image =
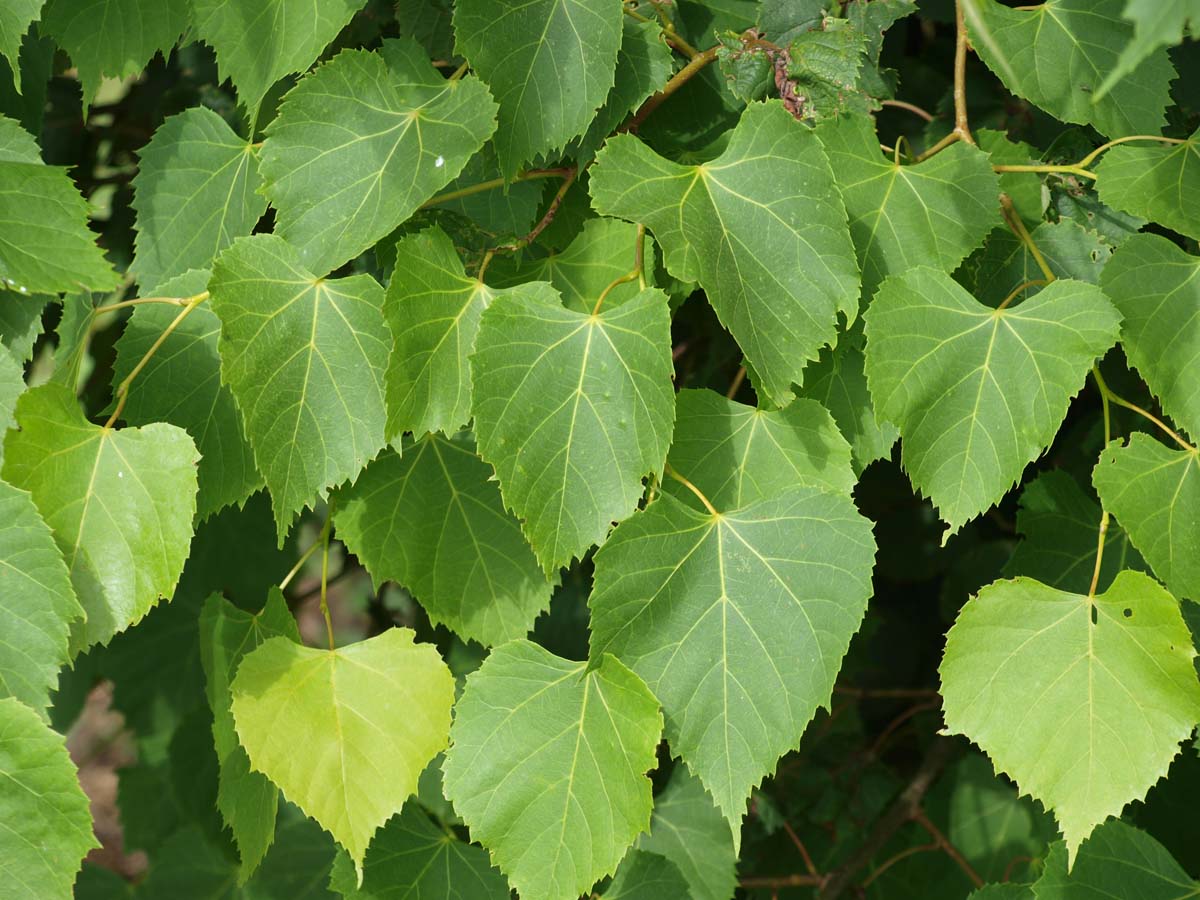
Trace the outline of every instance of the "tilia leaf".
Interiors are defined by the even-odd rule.
[[[902,437],[902,461],[915,486],[929,496],[952,532],[997,501],[1018,480],[1024,468],[1049,445],[1093,362],[1116,342],[1120,317],[1096,286],[1062,278],[1019,305],[995,310],[979,303],[945,273],[920,266],[886,280],[866,313],[866,372],[878,417],[897,423]]]
[[[1119,210],[1152,220],[1200,241],[1200,212],[1197,208],[1196,198],[1200,193],[1200,130],[1181,143],[1169,144],[1147,142],[1121,145],[1108,150],[1096,169],[1096,185],[1101,201]]]
[[[600,878],[613,872],[638,834],[648,827],[652,803],[651,784],[645,773],[654,767],[663,722],[654,696],[634,673],[612,657],[598,657],[593,665],[565,660],[528,641],[513,641],[494,650],[477,671],[468,677],[456,710],[451,747],[444,766],[446,795],[520,895],[555,900],[574,900]]]
[[[1177,600],[1145,574],[1122,571],[1107,591],[1094,597],[1057,590],[1026,578],[991,583],[964,606],[948,636],[940,672],[947,730],[966,735],[988,753],[996,767],[1054,813],[1066,840],[1069,860],[1096,826],[1142,796],[1163,774],[1200,716],[1200,686],[1192,660],[1196,653]]]
[[[293,248],[275,235],[240,238],[217,259],[210,285],[212,308],[221,322],[219,348],[223,381],[228,384],[241,410],[254,458],[271,494],[274,514],[282,542],[296,513],[336,485],[355,475],[385,445],[383,375],[391,339],[382,315],[383,290],[371,277],[362,275],[330,280],[315,277],[304,267]]]
[[[785,403],[806,362],[816,357],[821,346],[834,342],[839,311],[852,319],[858,310],[858,270],[833,172],[817,137],[775,101],[748,105],[722,154],[701,165],[681,165],[663,158],[630,134],[613,137],[599,154],[589,182],[594,205],[600,213],[646,224],[662,247],[667,268],[677,278],[699,281],[718,315],[755,369],[769,402]]]
[[[418,777],[428,762],[446,746],[454,693],[454,680],[432,644],[415,644],[412,630],[393,627],[365,641],[334,650],[307,648],[286,637],[271,637],[243,658],[232,685],[232,710],[238,736],[253,769],[269,777],[289,799],[330,832],[351,857],[361,878],[367,847],[375,833],[416,790]]]
[[[71,643],[73,652],[103,642],[141,619],[163,597],[172,596],[187,557],[196,506],[198,454],[190,437],[179,427],[161,423],[113,431],[87,422],[71,390],[52,382],[24,393],[17,404],[18,429],[6,435],[3,479],[29,492],[64,556],[76,594],[86,614],[86,622],[73,625]]]
[[[45,0],[10,0],[0,6],[0,53],[8,60],[13,76],[15,89],[21,91],[21,67],[19,61],[19,54],[23,37],[29,29],[30,25],[39,18]]]

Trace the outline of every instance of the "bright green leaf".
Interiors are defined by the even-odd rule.
[[[194,107],[166,120],[140,152],[139,172],[133,183],[135,194],[133,204],[138,216],[135,258],[132,267],[143,295],[172,296],[164,292],[163,283],[192,269],[208,269],[215,257],[238,237],[249,235],[266,208],[266,200],[258,193],[262,183],[253,146],[236,135],[219,115],[204,107]]]
[[[221,322],[220,350],[222,378],[238,403],[258,468],[266,480],[281,541],[296,514],[328,489],[354,476],[385,445],[384,367],[391,341],[382,313],[383,291],[371,277],[360,275],[331,280],[314,277],[302,264],[295,249],[274,235],[261,235],[239,239],[217,259],[210,284],[212,308]]]
[[[613,872],[638,834],[650,824],[651,784],[645,773],[655,767],[655,749],[661,736],[662,720],[656,700],[639,678],[614,658],[597,656],[595,665],[565,660],[528,641],[513,641],[493,650],[478,671],[467,677],[465,688],[456,708],[451,747],[444,766],[446,795],[520,895],[548,900],[574,900],[600,878]]]
[[[1146,575],[1128,571],[1120,573],[1106,592],[1093,598],[1057,590],[1025,578],[992,583],[964,606],[949,634],[940,672],[947,730],[966,735],[990,755],[998,771],[1011,776],[1022,789],[1055,813],[1072,858],[1094,827],[1146,792],[1163,774],[1200,717],[1200,686],[1192,662],[1195,652],[1177,600]]]
[[[57,687],[59,669],[69,661],[68,642],[70,624],[85,615],[75,595],[60,551],[28,494],[0,481],[0,603],[6,622],[4,637],[0,644],[0,697],[13,697],[42,713],[50,704],[50,693]]]
[[[1099,100],[1098,93],[1107,76],[1117,65],[1119,56],[1133,34],[1133,27],[1120,16],[1126,0],[1048,0],[1040,5],[1016,9],[1004,6],[997,0],[972,0],[967,18],[972,44],[979,56],[1014,94],[1024,97],[1062,121],[1091,125],[1108,137],[1159,132],[1164,120],[1164,111],[1169,102],[1169,83],[1176,75],[1164,49],[1152,53]]]
[[[420,601],[433,621],[444,624],[462,636],[490,645],[525,636],[537,615],[549,605],[551,588],[521,532],[519,522],[505,511],[491,468],[475,455],[471,442],[430,434],[398,453],[387,451],[369,465],[352,487],[340,493],[335,523],[338,535],[367,568],[377,586],[390,579],[404,586]]]
[[[751,789],[773,770],[778,758],[796,745],[817,708],[827,706],[842,657],[865,612],[875,548],[869,521],[860,516],[849,498],[801,486],[730,512],[702,514],[665,495],[620,525],[596,555],[595,585],[589,603],[592,613],[592,656],[610,652],[640,675],[663,704],[668,742],[710,791],[737,835]]]
[[[897,423],[902,437],[902,461],[915,486],[930,498],[953,534],[961,525],[993,504],[1019,479],[1024,468],[1049,445],[1094,361],[1116,342],[1119,316],[1095,285],[1060,279],[1019,305],[996,311],[981,304],[944,273],[923,266],[886,280],[865,315],[867,341],[865,370],[879,417]]]
[[[221,322],[207,303],[193,309],[149,359],[129,393],[122,418],[133,426],[165,422],[181,427],[191,435],[201,455],[198,471],[197,516],[202,520],[227,505],[240,505],[263,484],[244,431],[242,419],[229,387],[221,383],[218,344]],[[162,304],[146,304],[135,307],[117,344],[117,355],[113,367],[114,388],[130,373],[179,313],[179,308]],[[210,274],[205,270],[193,270],[162,285],[167,296],[189,297],[205,290]]]
[[[1200,438],[1200,394],[1196,381],[1200,358],[1200,258],[1189,254],[1161,235],[1137,235],[1124,244],[1106,269],[1102,281],[1105,292],[1123,316],[1122,345],[1128,358],[1161,402],[1165,412],[1192,436]]]
[[[666,897],[681,898],[688,896],[688,882],[675,864],[664,856],[638,849],[632,849],[622,861],[603,897],[607,900],[659,900]]]
[[[278,212],[276,233],[298,247],[302,263],[322,275],[368,248],[409,218],[423,203],[454,179],[495,130],[495,106],[485,86],[474,76],[448,82],[429,62],[421,48],[410,40],[387,41],[380,52],[347,49],[306,77],[287,95],[263,145],[261,170],[266,181],[265,193]]]
[[[217,804],[238,848],[242,863],[238,882],[244,882],[256,869],[274,838],[279,789],[262,774],[251,770],[248,757],[238,741],[231,706],[231,686],[238,667],[244,657],[271,637],[284,636],[299,644],[300,637],[296,624],[280,591],[274,588],[268,594],[266,604],[259,614],[251,614],[236,607],[216,593],[206,600],[199,619],[201,657],[205,673],[208,702],[213,714],[212,733],[219,764]]]
[[[853,318],[857,308],[858,279],[843,208],[828,161],[814,133],[795,120],[777,101],[749,105],[724,150],[714,161],[689,167],[666,160],[631,135],[618,135],[599,153],[590,180],[593,202],[598,212],[647,224],[661,245],[668,270],[677,278],[700,281],[719,317],[760,377],[767,398],[778,405],[786,401],[805,364],[835,338],[838,312]]]
[[[88,799],[80,787],[75,766],[71,761],[62,736],[51,730],[34,711],[14,698],[0,699],[0,772],[5,777],[0,792],[0,820],[7,824],[0,832],[0,850],[6,882],[5,893],[14,900],[37,900],[70,896],[75,878],[87,851],[100,846],[93,834]]]
[[[660,474],[670,440],[674,414],[667,298],[659,289],[648,289],[620,306],[591,315],[563,308],[558,293],[549,284],[534,282],[497,297],[483,315],[472,361],[475,425],[480,455],[495,467],[506,506],[522,519],[524,531],[544,569],[555,570],[603,539],[612,524],[633,512],[643,492],[642,476]]]
[[[1106,509],[1114,515],[1155,572],[1176,595],[1200,602],[1200,556],[1197,552],[1197,537],[1200,533],[1200,457],[1197,452],[1167,446],[1144,434],[1134,433],[1125,447],[1114,441],[1102,454],[1092,476],[1094,485]]]
[[[271,637],[243,658],[232,685],[232,710],[238,736],[254,769],[269,777],[289,799],[325,828],[350,855],[360,873],[370,839],[415,791],[421,770],[446,744],[454,695],[453,678],[432,644],[415,644],[412,630],[393,627],[365,641],[335,650],[307,648],[286,637]]]
[[[1150,143],[1125,144],[1108,150],[1096,169],[1096,187],[1102,201],[1120,210],[1150,219],[1181,233],[1200,240],[1200,213],[1197,209],[1196,197],[1200,195],[1200,130],[1181,143],[1172,144]]]
[[[107,641],[115,634],[140,620],[161,598],[172,596],[188,553],[196,504],[196,448],[184,430],[162,423],[111,431],[86,421],[71,390],[52,382],[24,393],[17,404],[19,428],[6,436],[3,475],[10,484],[28,491],[64,556],[76,594],[87,616],[86,624],[72,626],[72,651]]]
[[[347,900],[509,900],[510,892],[504,877],[490,865],[487,853],[479,847],[462,842],[433,824],[419,806],[408,802],[400,814],[389,821],[374,841],[363,868],[362,885],[358,885],[353,865],[345,854],[338,854],[329,879],[331,887]]]
[[[585,131],[613,87],[624,18],[620,4],[609,0],[457,0],[453,16],[457,52],[466,57],[474,71],[488,84],[499,105],[499,127],[495,141],[503,176],[511,178],[524,163],[562,147]]]
[[[221,75],[232,79],[240,102],[254,117],[264,96],[275,82],[287,75],[307,69],[363,4],[365,0],[322,0],[317,5],[308,0],[191,0],[196,36],[214,48]]]
[[[882,154],[871,118],[864,116],[848,116],[821,124],[817,132],[826,149],[849,215],[850,229],[862,269],[863,297],[868,300],[888,275],[902,273],[919,264],[952,271],[1002,221],[998,198],[1001,187],[985,152],[959,141],[924,162],[913,165],[900,165]]]
[[[695,484],[718,509],[733,509],[774,496],[790,487],[805,484],[849,495],[856,481],[851,466],[850,448],[827,411],[813,400],[799,399],[778,411],[756,410],[708,390],[683,390],[677,395],[675,432],[668,457],[669,466]],[[666,479],[662,489],[699,510],[703,509],[695,495],[676,480]]]

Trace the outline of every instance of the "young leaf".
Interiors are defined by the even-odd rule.
[[[50,531],[39,515],[29,494],[0,481],[0,604],[6,623],[6,636],[0,647],[0,697],[13,697],[42,714],[50,704],[50,692],[57,688],[59,669],[69,661],[68,640],[70,623],[85,616],[71,585],[68,572]]]
[[[813,400],[797,399],[779,411],[760,410],[732,401],[711,390],[680,390],[676,400],[676,427],[668,458],[670,466],[694,484],[719,509],[734,509],[774,496],[791,487],[804,484],[848,495],[856,482],[851,466],[850,449],[827,411]],[[697,497],[681,483],[671,478],[662,483],[663,490],[699,510],[704,510]]]
[[[353,486],[340,493],[335,522],[338,535],[369,571],[377,586],[392,579],[410,590],[435,623],[443,623],[463,637],[490,645],[525,636],[539,613],[549,605],[551,587],[522,534],[519,523],[505,511],[491,468],[475,455],[471,443],[431,434],[404,448],[404,456],[387,450],[368,466]]]
[[[67,175],[66,169],[29,162],[0,161],[0,283],[20,293],[54,293],[84,289],[102,291],[116,287],[117,277],[103,255],[87,225],[87,204]]]
[[[42,12],[39,32],[53,38],[69,55],[83,89],[83,102],[86,107],[95,96],[103,77],[122,78],[139,74],[153,56],[161,51],[166,57],[189,25],[190,3],[186,0],[48,0]]]
[[[1016,524],[1022,538],[1003,570],[1005,577],[1028,576],[1059,590],[1086,594],[1093,576],[1102,508],[1080,485],[1073,476],[1062,470],[1050,470],[1040,474],[1022,490]],[[1119,571],[1127,569],[1148,571],[1141,556],[1131,545],[1126,531],[1111,520],[1107,528],[1101,572],[1097,581],[1097,590],[1105,591]]]
[[[638,849],[631,849],[622,861],[603,897],[607,900],[658,900],[665,897],[688,897],[689,884],[675,863],[663,856]]]
[[[19,61],[19,56],[22,40],[32,23],[38,20],[45,0],[6,0],[5,4],[0,4],[0,53],[8,60],[16,90],[21,91],[21,67]]]
[[[256,870],[274,838],[279,789],[261,773],[251,770],[248,757],[238,741],[231,706],[232,697],[230,687],[242,659],[271,637],[282,636],[300,643],[299,631],[280,590],[272,588],[261,613],[251,614],[236,607],[219,594],[213,594],[205,602],[199,618],[201,660],[205,671],[207,699],[213,715],[212,733],[219,762],[217,804],[238,848],[242,863],[238,879],[241,884]]]
[[[638,847],[671,860],[685,876],[692,900],[729,900],[733,897],[737,882],[737,856],[730,827],[699,780],[689,773],[684,765],[678,764],[667,785],[655,798],[649,833],[639,840]]]
[[[331,833],[352,858],[361,880],[366,849],[373,835],[415,791],[421,770],[446,744],[454,695],[454,680],[432,644],[415,644],[412,630],[393,627],[365,641],[332,651],[305,647],[286,637],[271,637],[243,658],[232,685],[232,710],[238,736],[253,768],[270,778],[288,798]]]
[[[237,89],[239,101],[254,118],[263,98],[275,82],[286,75],[306,70],[348,22],[353,14],[364,5],[364,0],[325,0],[315,5],[310,0],[191,0],[196,36],[214,48],[222,77],[230,78]]]
[[[1144,216],[1178,232],[1200,240],[1200,216],[1195,199],[1200,193],[1200,130],[1180,144],[1145,143],[1121,145],[1108,150],[1096,169],[1096,186],[1101,200],[1117,209],[1140,216]]]
[[[6,891],[13,900],[40,900],[47,897],[69,897],[84,856],[100,845],[93,834],[88,799],[79,785],[77,772],[60,735],[50,729],[35,712],[11,696],[0,700],[0,770],[5,776],[4,790],[0,790],[0,820],[7,824],[0,832],[0,852],[4,860]]]
[[[1116,441],[1105,448],[1093,473],[1093,483],[1104,505],[1117,519],[1128,533],[1130,540],[1172,592],[1179,596],[1194,600],[1200,599],[1200,555],[1196,551],[1196,539],[1200,532],[1200,459],[1197,452],[1168,447],[1145,434],[1133,433],[1125,447]]]
[[[1049,445],[1094,360],[1116,342],[1120,317],[1095,285],[1060,279],[1018,306],[995,310],[980,304],[946,274],[924,266],[886,280],[866,313],[866,374],[879,417],[897,423],[902,437],[902,461],[915,486],[931,499],[953,534],[964,523],[996,502],[1019,478],[1024,468]]]
[[[301,80],[283,101],[277,118],[270,124],[262,150],[262,172],[266,182],[265,193],[278,212],[276,232],[298,248],[302,263],[314,272],[326,273],[367,249],[411,216],[421,204],[454,179],[495,130],[496,107],[484,85],[472,76],[448,82],[428,61],[418,44],[408,39],[387,41],[379,52],[348,49]]]
[[[603,540],[611,525],[633,512],[643,492],[642,476],[661,473],[675,418],[667,298],[661,291],[649,288],[620,306],[591,315],[563,308],[558,293],[548,284],[535,281],[497,297],[483,315],[471,365],[476,429],[481,456],[495,467],[506,506],[516,512],[544,570],[554,570]]]
[[[1054,589],[1027,578],[992,583],[964,606],[950,632],[940,670],[947,730],[966,735],[989,754],[997,770],[1012,777],[1021,789],[1053,811],[1065,837],[1070,860],[1095,826],[1141,796],[1162,776],[1200,716],[1200,686],[1192,661],[1196,653],[1176,600],[1148,576],[1128,571],[1120,573],[1107,591],[1092,598]]]
[[[718,315],[754,367],[768,401],[782,406],[808,360],[815,359],[821,346],[834,342],[839,311],[853,319],[857,309],[858,274],[842,205],[827,158],[817,138],[776,101],[748,105],[723,152],[709,163],[687,166],[664,159],[631,135],[612,137],[598,156],[589,181],[593,203],[598,212],[647,224],[662,247],[667,268],[677,278],[699,281]]]
[[[123,419],[134,426],[166,421],[189,432],[199,451],[197,515],[201,521],[227,505],[239,505],[263,485],[230,388],[221,383],[218,344],[221,322],[207,303],[197,306],[169,335],[140,372],[123,411]],[[113,366],[113,383],[116,387],[131,372],[179,313],[179,308],[162,304],[136,305],[116,345],[117,353]],[[208,270],[193,270],[162,285],[166,296],[191,297],[205,290],[209,280]]]
[[[1159,132],[1169,100],[1169,83],[1176,75],[1164,49],[1150,54],[1130,73],[1103,95],[1097,95],[1134,31],[1121,15],[1126,0],[1048,0],[1037,6],[1014,9],[1002,5],[998,0],[974,0],[967,20],[974,49],[1011,92],[1026,98],[1062,121],[1091,125],[1108,137]]]
[[[1161,403],[1164,411],[1193,437],[1200,437],[1200,393],[1195,385],[1200,356],[1200,258],[1182,251],[1172,242],[1158,235],[1136,235],[1124,244],[1106,269],[1101,283],[1105,292],[1123,316],[1122,345],[1128,358]]]
[[[112,636],[140,620],[161,598],[172,596],[188,553],[196,504],[198,454],[190,437],[181,428],[161,423],[115,431],[91,424],[84,417],[71,389],[51,383],[27,391],[17,403],[18,429],[6,435],[3,476],[12,485],[28,491],[63,554],[77,596],[86,614],[86,623],[72,626],[71,646],[73,652],[97,643],[107,643]]]
[[[622,41],[623,15],[619,4],[608,0],[458,0],[453,13],[456,48],[491,89],[499,105],[499,126],[495,142],[503,176],[510,179],[526,161],[562,147],[571,139],[584,132],[613,87],[618,50]]]
[[[302,265],[295,249],[273,234],[238,239],[216,261],[210,285],[212,308],[221,322],[220,348],[222,381],[228,384],[239,406],[256,463],[267,484],[281,542],[296,514],[332,486],[354,477],[385,443],[383,379],[390,338],[381,311],[384,292],[371,277],[360,275],[331,280],[315,277]]]
[[[417,437],[436,430],[451,434],[466,426],[471,417],[471,383],[468,357],[474,347],[481,316],[494,293],[478,279],[468,278],[452,241],[439,226],[406,236],[396,244],[396,262],[382,310],[395,341],[385,376],[388,416],[386,433],[393,438],[410,431]]]
[[[655,767],[655,749],[661,736],[662,720],[656,700],[639,678],[614,658],[598,656],[592,665],[564,660],[528,641],[513,641],[493,650],[480,668],[468,677],[456,710],[451,747],[444,766],[446,794],[471,829],[472,836],[489,849],[493,860],[521,896],[558,900],[573,900],[614,869],[651,817],[651,783],[644,773]]]
[[[875,549],[870,523],[858,514],[849,498],[800,486],[727,513],[700,513],[665,495],[620,525],[596,555],[592,610],[592,659],[611,653],[640,675],[664,706],[667,740],[706,787],[738,836],[749,793],[787,750],[794,749],[817,708],[828,705],[839,664],[865,613]]]
[[[999,183],[985,152],[959,141],[920,164],[900,165],[882,154],[871,118],[859,115],[842,117],[824,123],[816,130],[827,152],[849,215],[851,233],[863,274],[863,298],[869,300],[886,276],[905,272],[917,265],[933,266],[951,272],[1000,223]]]
[[[474,845],[458,840],[435,826],[417,804],[411,802],[378,833],[366,860],[361,885],[357,884],[356,874],[349,858],[341,852],[336,858],[330,876],[330,888],[348,900],[419,900],[438,897],[459,900],[509,900],[510,890],[503,876],[490,865],[486,851]]]
[[[221,117],[205,107],[194,107],[164,121],[140,153],[139,172],[133,182],[135,193],[133,205],[137,215],[136,253],[130,270],[137,276],[143,296],[164,296],[163,283],[192,269],[205,269],[237,237],[249,235],[266,208],[266,200],[259,193],[262,183],[253,146],[238,137]]]
[[[1200,894],[1200,887],[1161,844],[1144,832],[1118,819],[1102,824],[1079,849],[1073,865],[1061,844],[1053,845],[1046,857],[1043,873],[1034,886],[1035,900],[1100,900],[1113,897],[1116,890],[1121,897],[1152,900],[1180,900]]]

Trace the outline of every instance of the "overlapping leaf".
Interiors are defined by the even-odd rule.
[[[285,99],[263,145],[261,170],[266,181],[265,193],[278,212],[276,232],[297,247],[303,264],[323,275],[388,235],[440,189],[454,179],[495,130],[495,107],[485,86],[473,76],[450,82],[431,66],[418,44],[407,39],[387,41],[379,52],[348,49],[301,80]]]
[[[21,91],[21,68],[19,62],[19,53],[23,37],[29,29],[29,26],[39,18],[45,0],[11,0],[0,6],[0,53],[8,60],[13,76],[16,89]]]
[[[450,434],[466,426],[471,417],[471,387],[469,355],[473,350],[481,316],[494,292],[477,279],[467,277],[452,240],[436,226],[404,238],[396,244],[396,261],[383,306],[384,315],[395,341],[385,376],[388,414],[387,434],[393,438],[406,431],[418,436],[438,430]]]
[[[263,98],[272,85],[286,75],[306,70],[346,24],[354,13],[364,5],[364,0],[324,0],[316,5],[306,0],[191,0],[196,36],[214,48],[222,76],[231,78],[238,92],[239,100],[252,115],[256,113]]]
[[[351,488],[341,493],[335,522],[339,536],[365,566],[378,586],[389,579],[402,584],[420,601],[433,621],[443,623],[461,635],[489,646],[526,635],[538,614],[549,605],[551,587],[521,532],[519,522],[506,512],[490,467],[477,457],[470,442],[431,434],[405,448],[402,455],[387,451],[370,464]]]
[[[58,670],[69,661],[68,643],[69,625],[85,615],[75,595],[60,551],[28,494],[0,481],[0,604],[6,623],[4,636],[0,643],[0,697],[13,697],[40,713],[50,705],[50,692],[58,686]]]
[[[723,153],[710,162],[689,167],[666,160],[631,135],[615,136],[599,154],[589,184],[597,211],[648,225],[663,248],[666,267],[677,278],[699,281],[722,322],[736,340],[762,382],[759,386],[770,403],[785,403],[806,362],[834,340],[839,311],[852,319],[857,309],[858,277],[843,206],[827,159],[818,139],[777,102],[772,101],[748,106]]]
[[[967,735],[988,753],[998,770],[1011,776],[1021,789],[1053,810],[1066,839],[1069,859],[1096,826],[1142,795],[1165,773],[1180,744],[1200,718],[1200,687],[1192,661],[1195,652],[1177,600],[1146,575],[1128,571],[1120,573],[1106,592],[1093,598],[1054,589],[1027,578],[992,583],[966,604],[949,633],[941,673],[945,720],[949,731]]]
[[[1144,434],[1134,433],[1126,446],[1114,442],[1103,452],[1093,474],[1093,482],[1105,507],[1114,515],[1155,572],[1176,595],[1194,600],[1200,597],[1200,556],[1197,552],[1197,537],[1200,533],[1200,457],[1196,451],[1169,447]]]
[[[469,676],[457,706],[451,744],[444,767],[446,795],[520,895],[555,900],[573,900],[604,876],[612,873],[637,835],[649,825],[651,806],[651,784],[645,773],[653,768],[662,726],[658,703],[640,679],[614,658],[597,656],[593,665],[565,660],[528,641],[514,641],[493,650],[478,671]]]
[[[242,659],[232,685],[232,710],[238,736],[253,768],[270,778],[288,798],[325,828],[349,854],[361,876],[366,849],[375,833],[415,791],[421,770],[446,744],[454,695],[453,678],[432,644],[415,644],[412,630],[393,627],[365,641],[332,651],[305,647],[286,637],[271,637]]]
[[[1164,237],[1146,234],[1136,236],[1125,243],[1106,269],[1101,283],[1106,293],[1123,316],[1122,344],[1128,358],[1145,380],[1168,414],[1193,437],[1200,437],[1200,392],[1197,388],[1197,370],[1200,365],[1200,258],[1184,252]]]
[[[1069,401],[1082,386],[1092,362],[1116,342],[1120,317],[1095,285],[1060,279],[1018,306],[994,310],[979,303],[946,274],[923,266],[885,281],[865,315],[867,342],[865,368],[878,417],[897,423],[902,437],[902,461],[915,486],[930,497],[952,532],[994,503],[1019,479],[1024,467],[1049,445],[1065,415]]]
[[[1102,900],[1116,896],[1139,900],[1185,900],[1200,894],[1200,884],[1191,877],[1159,842],[1144,832],[1119,820],[1105,822],[1081,847],[1072,865],[1068,854],[1061,844],[1053,845],[1046,856],[1043,873],[1032,888],[1035,900]]]
[[[21,428],[6,435],[3,476],[10,484],[29,492],[64,556],[74,590],[86,614],[86,622],[72,627],[71,645],[73,652],[96,643],[106,643],[113,635],[138,621],[163,597],[171,597],[187,557],[196,505],[196,447],[185,431],[167,423],[113,430],[93,425],[85,419],[71,390],[52,382],[24,393],[17,404],[17,420]]]
[[[689,884],[675,863],[663,856],[640,849],[632,849],[625,857],[603,895],[608,900],[656,900],[663,897],[684,897],[688,895]]]
[[[284,636],[298,643],[301,637],[280,590],[272,589],[261,612],[252,614],[238,608],[216,593],[207,599],[200,615],[200,653],[205,672],[208,701],[213,715],[212,735],[219,764],[217,804],[238,848],[242,863],[238,882],[244,882],[258,866],[274,838],[278,803],[278,788],[260,772],[251,770],[249,759],[238,741],[231,706],[231,684],[243,658],[271,637]]]
[[[992,231],[985,245],[964,264],[964,284],[980,302],[993,307],[998,306],[1012,295],[1012,303],[1028,298],[1044,286],[1045,275],[1026,245],[1007,228]],[[1069,218],[1055,223],[1043,222],[1031,231],[1031,237],[1054,276],[1097,284],[1113,250],[1095,231],[1087,229]]]
[[[1195,199],[1200,193],[1200,132],[1194,132],[1185,142],[1172,144],[1154,143],[1125,144],[1108,150],[1097,167],[1097,190],[1102,201],[1120,210],[1152,220],[1181,233],[1200,240],[1200,216]]]
[[[751,789],[772,770],[779,756],[798,745],[802,732],[818,707],[827,705],[842,657],[865,612],[875,548],[869,523],[857,513],[850,498],[800,486],[726,513],[700,513],[665,495],[620,525],[597,554],[594,588],[588,603],[592,611],[592,656],[611,653],[640,675],[663,704],[667,740],[712,794],[737,835]]]
[[[135,258],[131,268],[137,277],[143,295],[162,295],[163,283],[192,269],[205,269],[237,237],[248,235],[266,208],[266,200],[259,193],[261,186],[255,148],[238,137],[220,116],[205,107],[194,107],[167,119],[141,151],[133,204],[138,218]]]
[[[504,877],[490,865],[487,853],[479,847],[458,840],[435,826],[418,806],[409,802],[399,815],[392,818],[377,836],[365,861],[361,886],[349,858],[342,853],[336,858],[330,877],[330,888],[349,900],[509,900],[510,892]]]
[[[643,492],[642,476],[660,474],[671,436],[674,414],[667,298],[659,289],[648,289],[621,305],[592,315],[563,308],[558,293],[549,284],[534,282],[497,297],[483,315],[472,362],[475,426],[481,456],[495,467],[506,506],[516,513],[544,569],[555,570],[603,539],[611,525],[633,512]]]
[[[1102,98],[1116,84],[1135,70],[1144,59],[1160,47],[1176,45],[1182,41],[1189,28],[1194,31],[1200,24],[1200,2],[1196,0],[1126,0],[1122,15],[1134,25],[1133,36],[1123,49],[1116,65],[1107,75],[1104,82],[1096,92],[1096,98]]]
[[[900,165],[883,155],[870,117],[848,116],[821,124],[818,132],[827,152],[849,215],[850,229],[862,269],[864,298],[869,299],[887,275],[902,273],[917,265],[931,266],[950,272],[1000,223],[999,182],[985,153],[960,141],[920,164]]]
[[[391,341],[382,313],[383,291],[371,277],[361,275],[332,280],[314,277],[301,263],[295,249],[274,235],[240,238],[217,259],[210,284],[212,308],[221,322],[219,345],[223,383],[228,384],[240,408],[257,465],[271,493],[275,518],[282,541],[295,514],[327,490],[356,474],[385,445],[384,368]]]
[[[454,5],[453,20],[457,51],[467,59],[474,70],[488,84],[499,105],[499,128],[495,142],[503,176],[510,178],[526,162],[561,147],[584,132],[613,87],[624,19],[619,4],[604,0],[462,0]]]
[[[136,387],[130,391],[122,417],[133,426],[165,421],[183,428],[193,438],[199,452],[197,514],[201,520],[227,505],[242,503],[263,484],[243,428],[242,418],[229,387],[221,383],[218,344],[221,322],[207,303],[193,309],[166,338],[138,375]],[[117,355],[113,367],[113,385],[119,385],[163,334],[181,309],[170,305],[147,304],[135,307],[117,343]],[[166,296],[191,297],[205,290],[210,276],[207,270],[193,270],[162,285]]]
[[[828,412],[813,400],[797,399],[778,411],[757,410],[707,390],[683,390],[677,395],[675,430],[667,463],[702,491],[710,502],[720,509],[733,509],[771,497],[799,484],[823,487],[836,493],[850,493],[856,480],[851,467],[850,449]],[[668,478],[662,489],[697,509],[704,509],[693,493],[677,481]]]
[[[91,101],[104,77],[121,78],[138,74],[153,56],[160,51],[166,56],[189,25],[190,0],[48,0],[42,14],[38,31],[53,38],[69,55],[82,85],[85,105]]]
[[[42,314],[49,299],[46,295],[23,295],[17,292],[0,290],[0,343],[15,361],[22,364],[32,357],[35,342],[42,331]]]
[[[42,900],[47,897],[69,897],[84,855],[100,844],[93,835],[88,800],[80,786],[77,773],[61,737],[40,720],[38,714],[14,698],[0,699],[0,771],[4,777],[4,788],[0,792],[0,820],[7,824],[0,832],[0,851],[3,855],[7,895],[15,900]]]
[[[1062,121],[1093,125],[1103,134],[1113,138],[1131,134],[1157,133],[1163,124],[1163,113],[1169,101],[1169,84],[1176,74],[1163,48],[1151,53],[1131,72],[1102,95],[1097,95],[1133,34],[1133,27],[1121,16],[1126,0],[1047,0],[1038,6],[1012,9],[995,0],[974,0],[966,17],[974,49],[1011,92],[1028,99]]]

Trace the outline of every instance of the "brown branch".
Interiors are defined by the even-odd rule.
[[[927,816],[922,809],[913,820],[928,832],[934,841],[960,868],[976,888],[984,886],[984,881],[955,846]]]
[[[571,167],[567,171],[557,192],[543,216],[530,232],[524,237],[510,244],[500,246],[495,250],[512,252],[522,249],[532,244],[547,226],[552,222],[560,207],[567,192],[578,176],[578,167]]]
[[[806,869],[809,874],[815,878],[822,879],[823,877],[815,865],[806,847],[788,821],[784,820],[783,826],[787,834],[801,855]]]
[[[719,47],[715,46],[697,54],[665,84],[663,88],[644,102],[633,117],[618,130],[622,132],[636,131],[641,124],[664,102],[696,74],[716,59]]]
[[[797,873],[792,875],[760,877],[747,877],[739,880],[739,885],[744,888],[751,889],[759,888],[774,889],[789,887],[820,886],[822,880],[810,875]]]

